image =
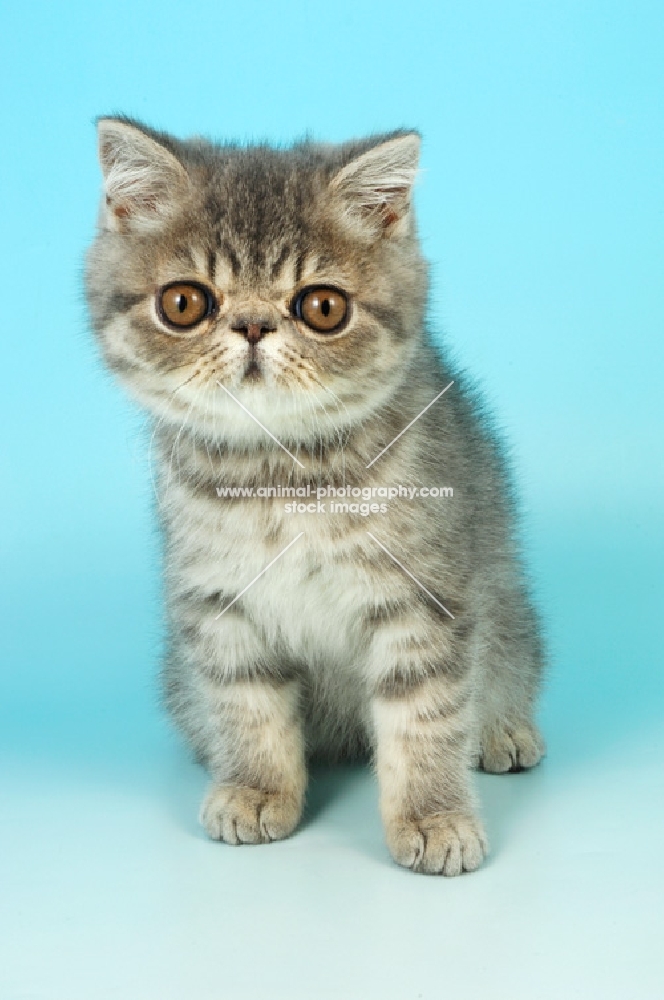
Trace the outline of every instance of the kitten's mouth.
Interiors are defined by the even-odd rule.
[[[263,377],[263,373],[260,364],[256,358],[252,357],[246,365],[242,381],[245,382],[252,382],[254,383],[262,381]]]

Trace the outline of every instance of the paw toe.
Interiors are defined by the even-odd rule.
[[[418,820],[402,821],[387,830],[388,842],[392,854],[396,862],[417,872],[455,876],[465,871],[473,871],[480,866],[488,850],[486,837],[479,821],[471,815],[450,812],[436,814]]]
[[[242,786],[214,786],[204,800],[200,814],[200,820],[210,838],[232,844],[256,844],[285,838],[294,830],[300,817],[301,803],[295,795],[282,795]]]
[[[544,752],[544,742],[535,726],[528,724],[511,725],[501,724],[487,729],[482,733],[479,763],[483,770],[493,773],[502,773],[532,768],[539,762]]]

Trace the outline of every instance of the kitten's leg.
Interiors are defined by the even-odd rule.
[[[207,694],[210,767],[214,782],[203,803],[200,816],[202,824],[211,838],[234,844],[268,842],[288,837],[298,824],[302,812],[306,782],[304,743],[299,717],[299,686],[295,679],[279,685],[270,681],[252,680],[220,685],[209,682]]]
[[[178,655],[172,657],[167,686],[171,692],[168,705],[210,772],[214,782],[203,804],[199,818],[211,838],[235,844],[267,842],[288,836],[296,828],[302,813],[306,781],[305,749],[301,720],[299,682],[295,676],[286,676],[251,623],[237,609],[216,622],[216,605],[207,615],[198,607],[196,615],[181,607],[178,616],[182,625],[186,615],[187,631],[181,630]]]
[[[539,690],[543,666],[543,654],[538,621],[524,588],[502,588],[498,580],[494,580],[480,607],[477,641],[478,673],[481,678],[479,689],[479,711],[480,725],[474,763],[492,774],[523,770],[536,766],[545,752],[545,745],[534,720],[535,703]]]
[[[388,845],[396,862],[419,872],[455,875],[478,868],[488,849],[483,827],[476,816],[470,766],[474,721],[473,680],[453,637],[454,625],[436,629],[421,620],[418,624],[394,623],[382,627],[373,644],[374,692],[372,706],[381,809]]]

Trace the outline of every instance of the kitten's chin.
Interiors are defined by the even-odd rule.
[[[290,379],[282,369],[275,372],[267,360],[246,358],[232,372],[227,369],[217,376],[212,374],[203,383],[191,378],[172,385],[168,379],[157,379],[143,372],[120,378],[133,398],[146,409],[165,431],[168,427],[177,435],[194,434],[210,442],[246,449],[265,442],[266,432],[287,448],[314,445],[325,439],[338,443],[355,426],[366,422],[394,392],[394,379],[374,379],[363,383],[363,392],[358,395],[356,379],[336,379],[333,387],[320,384],[304,385],[299,378]]]
[[[339,380],[334,389],[320,385],[304,386],[299,380],[290,381],[282,371],[277,378],[269,366],[259,361],[255,365],[246,360],[229,378],[229,371],[202,384],[192,382],[174,393],[162,385],[130,385],[131,393],[164,427],[169,426],[177,433],[193,433],[209,441],[247,449],[264,442],[267,432],[287,448],[312,445],[324,440],[339,442],[353,426],[366,422],[395,390],[390,380],[375,380],[358,396],[354,382],[345,383]]]

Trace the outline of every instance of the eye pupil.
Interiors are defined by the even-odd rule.
[[[329,316],[330,312],[330,303],[328,299],[323,299],[321,306],[321,311],[325,317]]]
[[[178,296],[177,307],[180,313],[184,313],[188,306],[188,302],[186,296],[182,294]]]

